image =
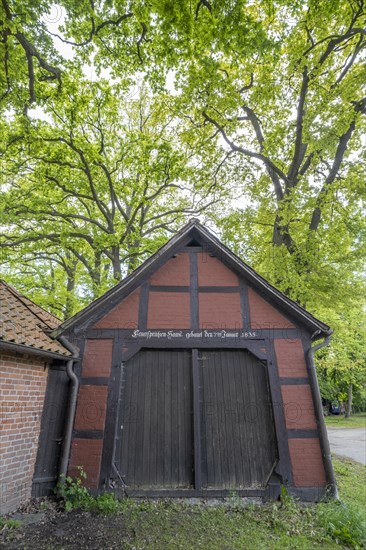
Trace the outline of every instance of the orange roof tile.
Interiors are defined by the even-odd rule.
[[[72,356],[70,352],[56,340],[52,339],[47,332],[57,327],[61,321],[21,294],[12,287],[3,281],[0,281],[0,342],[11,343],[24,346],[38,350],[55,353],[67,357]]]

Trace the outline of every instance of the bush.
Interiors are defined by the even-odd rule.
[[[79,508],[84,509],[88,509],[91,505],[93,499],[87,488],[82,485],[83,479],[86,479],[86,475],[84,471],[81,467],[78,467],[79,472],[79,476],[73,479],[71,476],[63,477],[58,483],[55,489],[55,494],[64,501],[64,506],[66,511]]]
[[[105,493],[96,497],[91,496],[87,488],[83,486],[83,480],[87,478],[84,470],[78,466],[79,474],[75,479],[69,476],[63,478],[58,484],[55,491],[57,496],[63,499],[65,511],[70,511],[74,509],[80,509],[88,511],[96,511],[103,514],[113,513],[118,512],[119,502],[112,493]]]
[[[113,494],[109,493],[105,493],[99,496],[98,496],[93,500],[91,508],[94,509],[100,513],[104,514],[108,514],[117,512],[119,507],[119,502]]]

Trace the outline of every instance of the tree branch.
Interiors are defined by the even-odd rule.
[[[349,141],[351,138],[356,126],[356,115],[357,113],[366,114],[366,97],[354,104],[355,113],[356,112],[355,116],[351,122],[347,130],[339,139],[335,157],[324,184],[318,196],[315,209],[314,209],[309,227],[310,231],[315,231],[318,229],[321,219],[321,209],[325,199],[328,190],[335,180],[339,172]]]
[[[37,59],[40,66],[42,68],[52,75],[52,79],[57,79],[59,83],[59,90],[61,87],[61,70],[57,67],[50,64],[44,59],[32,43],[18,30],[14,35],[24,50],[27,58],[28,66],[29,87],[30,99],[29,105],[30,104],[36,101],[34,89],[35,80],[33,62],[33,56]]]
[[[250,81],[249,84],[244,86],[240,89],[237,91],[241,94],[248,90],[252,88],[254,83],[254,73],[251,73],[250,77]]]
[[[274,184],[275,191],[277,200],[283,200],[283,191],[278,178],[276,178],[276,175],[286,183],[288,182],[287,176],[267,157],[261,153],[257,153],[244,148],[233,143],[228,137],[223,127],[215,120],[208,116],[204,110],[203,115],[206,121],[211,123],[218,129],[226,143],[230,146],[233,151],[238,152],[242,154],[251,158],[255,158],[263,162],[267,169],[268,173],[269,173]]]
[[[93,17],[91,17],[91,28],[89,32],[89,37],[85,40],[81,42],[76,42],[62,38],[60,35],[47,31],[49,35],[57,38],[64,43],[78,47],[81,47],[89,44],[92,40],[94,36],[98,36],[99,31],[108,26],[119,26],[121,22],[133,16],[133,13],[129,12],[121,16],[115,20],[109,19],[105,21],[96,27],[95,26],[95,22]]]
[[[147,31],[147,27],[145,23],[142,22],[141,24],[142,30],[141,36],[137,42],[137,50],[139,59],[141,64],[143,63],[143,59],[141,53],[141,45],[143,41],[148,41],[146,38]]]
[[[88,180],[89,185],[93,198],[99,209],[105,218],[112,231],[112,220],[109,212],[107,207],[99,198],[94,185],[93,179],[89,165],[85,157],[84,152],[73,143],[72,136],[69,142],[66,138],[60,137],[55,138],[41,138],[47,142],[60,142],[64,143],[69,147],[75,152],[77,153],[84,167],[82,170],[86,175]]]
[[[123,217],[127,224],[128,220],[128,217],[120,202],[116,193],[115,190],[111,176],[111,175],[104,163],[99,163],[99,162],[95,164],[99,166],[100,166],[104,172],[106,176],[109,186],[111,199],[113,204],[116,204],[119,211]]]
[[[199,15],[200,8],[203,6],[205,6],[212,15],[212,7],[208,0],[200,0],[197,5],[196,8],[195,16],[195,20],[197,20]]]
[[[111,234],[107,227],[104,227],[97,219],[87,217],[80,214],[74,214],[76,213],[68,214],[62,213],[55,210],[32,210],[28,208],[24,210],[17,210],[16,215],[29,213],[39,215],[45,215],[50,216],[50,220],[51,222],[53,217],[58,217],[64,219],[65,221],[80,220],[85,221],[90,224],[95,225],[105,233]]]
[[[306,97],[308,89],[309,79],[307,67],[305,65],[302,75],[302,82],[297,110],[295,143],[295,146],[293,158],[287,174],[289,182],[289,187],[296,187],[298,171],[302,163],[306,153],[307,145],[302,142],[303,132],[303,122],[306,111],[305,106]]]

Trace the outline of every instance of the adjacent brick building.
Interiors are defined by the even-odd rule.
[[[48,376],[49,367],[55,360],[64,361],[71,355],[59,342],[52,339],[47,333],[61,322],[5,283],[0,280],[0,452],[0,513],[4,514],[15,509],[30,498],[35,465]]]

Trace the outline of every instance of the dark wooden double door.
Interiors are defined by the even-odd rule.
[[[277,453],[275,433],[266,366],[245,350],[141,350],[124,365],[123,369],[114,457],[115,465],[127,487],[143,490],[226,489],[233,490],[265,487],[276,461]]]

